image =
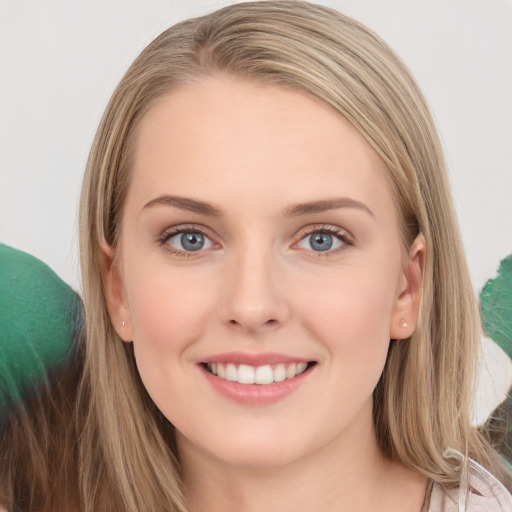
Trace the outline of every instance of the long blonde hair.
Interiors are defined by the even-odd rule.
[[[387,164],[400,214],[400,226],[405,249],[421,232],[426,244],[419,323],[411,339],[392,342],[384,372],[375,392],[374,421],[381,452],[444,485],[456,485],[460,469],[442,455],[449,447],[468,454],[503,479],[507,477],[497,455],[470,423],[469,415],[480,342],[479,319],[454,213],[439,139],[425,100],[408,70],[381,39],[357,22],[329,8],[291,0],[238,3],[197,19],[187,20],[165,31],[142,52],[119,83],[106,109],[92,147],[83,184],[80,211],[80,249],[86,321],[85,365],[78,400],[79,476],[84,510],[162,510],[185,511],[173,428],[148,397],[138,375],[131,346],[121,342],[110,322],[102,289],[99,245],[106,243],[115,249],[118,242],[121,213],[130,179],[130,168],[138,125],[155,102],[172,89],[209,74],[221,73],[298,90],[327,104],[354,125]]]

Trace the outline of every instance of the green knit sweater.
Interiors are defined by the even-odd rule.
[[[0,243],[0,419],[9,404],[16,404],[26,392],[46,379],[47,372],[67,362],[74,339],[81,323],[82,313],[81,301],[75,292],[65,283],[45,264],[33,256]]]

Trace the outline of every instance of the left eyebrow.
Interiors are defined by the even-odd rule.
[[[333,199],[314,201],[292,205],[286,208],[283,212],[283,216],[298,216],[308,214],[321,213],[330,210],[344,208],[350,208],[362,210],[370,215],[370,216],[375,217],[374,213],[364,204],[351,198],[343,197]]]

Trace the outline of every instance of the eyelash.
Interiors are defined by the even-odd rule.
[[[306,229],[301,235],[299,242],[311,235],[315,233],[332,235],[342,242],[342,246],[334,250],[316,251],[310,250],[315,256],[326,257],[336,255],[341,252],[354,245],[354,241],[345,230],[331,225],[315,225]]]
[[[345,230],[331,225],[313,225],[300,235],[299,243],[309,236],[315,233],[332,235],[344,244],[339,248],[333,250],[319,251],[309,251],[317,256],[326,257],[334,255],[354,245],[353,239],[349,236]],[[176,249],[167,242],[176,235],[188,234],[200,234],[211,240],[211,238],[206,231],[199,226],[177,226],[164,231],[158,240],[158,244],[163,247],[172,254],[180,257],[187,258],[194,256],[194,252],[190,251],[183,251]]]
[[[191,251],[182,251],[173,247],[167,243],[170,239],[177,235],[188,234],[200,234],[207,238],[211,240],[211,236],[208,235],[205,230],[198,226],[177,226],[164,231],[158,240],[159,245],[163,246],[168,252],[172,254],[180,257],[189,258],[195,254]]]

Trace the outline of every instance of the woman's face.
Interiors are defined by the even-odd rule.
[[[305,95],[276,86],[260,85],[228,77],[212,77],[172,92],[155,105],[142,122],[137,138],[133,172],[124,208],[117,262],[105,271],[109,309],[118,333],[126,341],[133,341],[138,369],[147,391],[161,411],[177,428],[180,449],[232,464],[273,465],[286,463],[336,445],[358,450],[372,438],[372,394],[385,364],[390,339],[410,336],[415,318],[420,247],[403,254],[399,235],[397,211],[386,168],[367,142],[340,115]]]

